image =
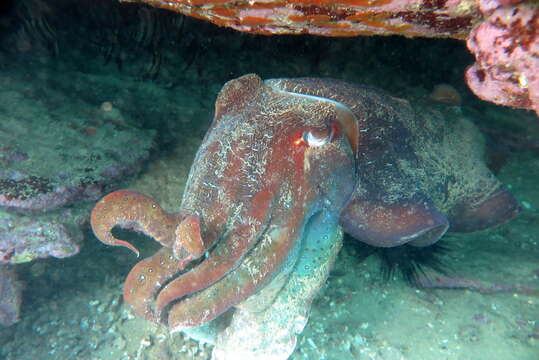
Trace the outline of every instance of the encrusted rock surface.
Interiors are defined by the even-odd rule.
[[[69,94],[51,91],[45,95],[39,86],[25,85],[2,78],[0,96],[3,100],[0,105],[0,207],[7,211],[30,212],[45,212],[83,200],[95,200],[117,182],[139,170],[143,161],[148,158],[153,139],[153,132],[136,128],[128,124],[119,112],[115,118],[110,118],[110,112],[97,107],[93,109],[86,103],[70,99]]]
[[[83,239],[82,226],[87,215],[87,211],[75,209],[65,209],[48,214],[32,215],[21,215],[0,211],[0,263],[14,264],[28,262],[40,258],[51,257],[62,258],[71,256],[79,252],[79,246]]]
[[[481,24],[474,28],[467,43],[468,47],[474,54],[476,58],[476,63],[466,71],[466,79],[472,91],[482,99],[503,105],[533,110],[539,115],[539,5],[530,3],[522,3],[514,6],[502,7],[508,1],[481,1],[481,9],[487,19]],[[492,10],[496,5],[501,7]]]
[[[0,265],[0,325],[7,326],[11,325],[19,320],[19,315],[20,309],[22,285],[18,280],[15,272],[12,267],[4,265]]]
[[[129,176],[138,172],[153,146],[155,131],[143,129],[132,125],[126,120],[121,110],[110,103],[100,106],[98,100],[94,102],[62,86],[50,87],[50,78],[42,73],[29,75],[2,73],[0,77],[0,179],[0,264],[18,264],[49,256],[63,258],[78,253],[83,236],[82,231],[90,209],[81,202],[95,200]]]

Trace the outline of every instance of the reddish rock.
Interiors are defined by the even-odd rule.
[[[390,35],[396,34],[412,37],[418,36],[429,37],[448,37],[465,39],[472,27],[481,17],[475,1],[463,1],[455,0],[443,1],[419,0],[253,0],[124,0],[128,2],[141,2],[212,22],[218,25],[232,28],[244,32],[263,34],[309,34],[327,36]]]
[[[128,2],[140,2],[174,11],[244,32],[270,35],[283,34],[307,34],[327,36],[401,35],[409,37],[432,37],[468,40],[468,47],[475,54],[477,62],[467,71],[466,78],[471,89],[479,98],[499,104],[533,110],[539,114],[539,9],[536,2],[523,0],[448,0],[444,1],[422,0],[186,0],[122,0]]]
[[[467,43],[469,48],[476,57],[476,63],[467,70],[466,79],[471,89],[478,97],[498,104],[532,110],[539,114],[539,13],[537,5],[529,3],[522,3],[515,6],[493,9],[495,5],[502,6],[509,1],[483,1],[481,9],[487,18],[482,24],[474,28]]]

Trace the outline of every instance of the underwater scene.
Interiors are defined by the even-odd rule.
[[[539,8],[536,1],[469,0],[457,1],[405,0],[2,0],[0,7],[0,360],[183,360],[187,359],[336,360],[539,360]]]

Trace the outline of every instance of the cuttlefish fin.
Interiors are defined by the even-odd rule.
[[[395,204],[386,204],[356,199],[352,199],[345,208],[340,217],[340,223],[345,231],[358,240],[377,247],[392,247],[407,244],[421,247],[430,245],[438,241],[447,230],[449,226],[447,218],[434,207],[429,201],[413,202],[407,202]]]
[[[480,231],[503,224],[517,216],[520,212],[520,207],[517,201],[509,191],[502,186],[490,194],[477,201],[468,201],[454,207],[450,212],[449,218],[450,220],[450,232],[465,233]]]

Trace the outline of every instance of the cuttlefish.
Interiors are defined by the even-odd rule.
[[[454,112],[444,116],[439,108],[423,107],[418,112],[407,102],[374,88],[349,84],[340,80],[311,78],[263,80],[252,73],[226,83],[216,99],[214,118],[192,165],[178,214],[167,213],[151,198],[131,190],[120,190],[107,195],[96,204],[91,216],[91,224],[96,237],[106,244],[124,246],[139,254],[133,245],[112,235],[111,230],[116,226],[142,231],[163,245],[156,254],[139,262],[128,275],[124,289],[125,300],[139,316],[164,324],[174,331],[203,327],[229,310],[236,309],[217,339],[216,353],[226,353],[227,346],[237,354],[243,347],[248,354],[280,353],[280,358],[287,358],[295,346],[295,336],[305,325],[311,301],[325,281],[341,244],[343,230],[360,241],[379,247],[391,247],[406,244],[422,247],[436,243],[446,231],[459,232],[479,231],[506,222],[518,213],[518,203],[482,162],[483,144],[481,135],[471,122]],[[240,334],[250,328],[248,340]]]

